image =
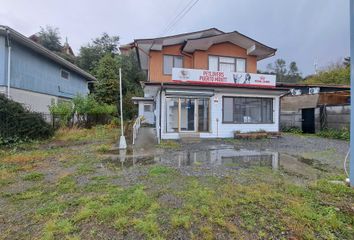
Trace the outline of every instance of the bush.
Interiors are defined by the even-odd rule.
[[[350,139],[350,133],[349,129],[344,128],[340,130],[332,129],[328,129],[322,130],[315,135],[322,137],[327,138],[328,138],[344,140],[349,141]]]
[[[54,116],[58,116],[60,120],[61,127],[68,126],[70,122],[74,122],[74,116],[76,121],[77,125],[82,126],[89,126],[91,122],[100,122],[99,119],[109,122],[112,117],[117,113],[117,109],[115,105],[110,105],[102,103],[97,102],[92,95],[84,96],[78,95],[73,98],[72,102],[60,102],[56,104],[54,101],[50,107],[50,111]]]
[[[58,116],[59,118],[59,122],[61,127],[68,126],[68,124],[73,117],[74,113],[74,110],[72,102],[68,101],[64,101],[58,102],[56,105],[55,101],[52,101],[51,105],[49,108],[50,111],[53,116]]]
[[[46,122],[43,118],[40,113],[31,112],[26,109],[20,104],[11,100],[6,98],[4,95],[0,94],[0,145],[10,144],[29,140],[44,139],[48,138],[52,136],[54,132],[52,126]]]

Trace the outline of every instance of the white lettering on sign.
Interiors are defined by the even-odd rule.
[[[172,73],[172,80],[177,81],[197,82],[212,83],[221,83],[236,84],[247,85],[268,86],[276,86],[276,75],[260,74],[247,73],[235,72],[227,72],[213,71],[197,69],[173,68]]]

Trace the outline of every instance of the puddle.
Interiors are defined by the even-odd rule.
[[[275,171],[280,171],[290,176],[300,178],[307,180],[317,179],[330,170],[329,166],[313,159],[307,159],[283,153],[272,151],[266,149],[258,150],[238,149],[231,147],[224,147],[220,149],[214,148],[206,150],[190,150],[158,151],[154,153],[140,154],[134,154],[134,152],[120,151],[119,154],[113,154],[103,162],[111,164],[122,169],[125,169],[137,166],[156,164],[160,164],[183,169],[185,170],[198,168],[202,171],[205,169],[212,169],[224,171],[230,170],[245,169],[256,167],[263,167],[271,169]]]
[[[275,152],[265,151],[258,151],[242,149],[239,150],[231,148],[226,149],[213,149],[205,151],[185,151],[177,152],[171,155],[167,154],[158,157],[160,163],[165,164],[172,165],[176,167],[201,166],[199,167],[224,167],[237,169],[238,168],[247,168],[257,166],[269,167],[274,169],[278,169],[279,153]]]

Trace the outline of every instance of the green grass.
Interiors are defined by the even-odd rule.
[[[33,172],[28,174],[25,175],[25,177],[24,175],[22,179],[26,181],[39,181],[44,179],[44,175],[43,173]]]
[[[350,239],[354,235],[352,206],[354,190],[343,185],[330,183],[334,179],[343,179],[343,176],[330,176],[303,186],[292,183],[280,170],[276,172],[266,168],[255,168],[238,170],[235,176],[221,178],[211,177],[197,177],[182,175],[178,170],[161,165],[137,166],[125,171],[107,168],[101,160],[100,148],[109,144],[115,136],[103,126],[90,130],[72,130],[55,137],[52,144],[60,139],[61,144],[90,141],[74,150],[63,147],[45,149],[39,144],[33,149],[27,146],[22,150],[20,146],[15,150],[2,150],[12,152],[0,160],[0,200],[3,204],[0,210],[0,215],[6,219],[0,239],[75,239],[126,238],[130,236],[141,239],[170,239],[179,234],[188,239],[214,239],[219,237],[226,239],[287,239],[291,237],[299,239]],[[330,149],[324,152],[308,153],[308,157],[316,161],[322,157],[336,155],[334,150]],[[130,178],[129,171],[136,171],[134,178]],[[45,175],[47,181],[42,181]],[[44,157],[40,157],[44,151]]]
[[[157,147],[165,149],[177,149],[181,147],[181,144],[178,142],[174,140],[162,140],[157,146]]]
[[[170,174],[174,172],[174,170],[170,168],[163,166],[157,165],[159,166],[154,166],[149,169],[149,175],[152,176],[157,176],[161,175]]]

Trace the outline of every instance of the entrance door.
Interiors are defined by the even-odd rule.
[[[195,123],[196,123],[195,119],[196,111],[195,103],[196,99],[188,98],[180,98],[180,130],[181,132],[186,131],[194,131],[196,130]]]
[[[315,133],[315,121],[314,108],[308,108],[306,109],[302,109],[302,129],[303,133]]]

